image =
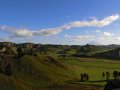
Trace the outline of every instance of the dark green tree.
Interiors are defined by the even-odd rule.
[[[107,71],[106,74],[106,80],[109,80],[110,76],[110,72]]]
[[[86,73],[82,74],[81,75],[81,81],[88,81],[89,79],[89,75]]]
[[[22,48],[23,47],[18,47],[17,49],[18,57],[22,57],[24,54],[23,55],[24,52]]]
[[[120,80],[120,72],[118,72],[118,77]]]
[[[81,78],[81,82],[85,81],[84,80],[84,75],[82,73],[80,76]]]
[[[103,71],[102,76],[104,80],[105,77],[105,73]]]
[[[13,69],[11,64],[9,63],[8,63],[5,68],[5,75],[10,76],[13,74]]]
[[[118,71],[114,71],[113,74],[113,76],[115,80],[118,79]]]

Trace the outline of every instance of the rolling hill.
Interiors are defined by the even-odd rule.
[[[103,85],[107,82],[93,82],[96,80],[101,80],[101,73],[104,71],[108,71],[112,72],[117,69],[118,71],[119,69],[119,62],[114,60],[119,60],[119,48],[112,46],[106,46],[86,45],[83,46],[75,45],[70,46],[66,45],[47,45],[29,43],[25,43],[19,44],[8,42],[2,42],[0,45],[0,81],[1,79],[0,86],[0,90],[37,90],[41,89],[45,90],[51,88],[60,88],[60,87],[64,90],[65,87],[78,88],[83,88],[83,90],[85,90],[82,85],[83,84],[89,87],[95,88],[98,86],[91,86],[91,84],[94,85],[101,85],[100,88],[102,87],[103,89]],[[92,82],[80,82],[80,74],[83,73],[88,73]],[[109,61],[109,60],[104,58],[109,58],[109,56],[114,57],[114,58]],[[97,58],[102,57],[102,60]],[[96,73],[98,75],[95,77]],[[74,83],[76,84],[74,86],[73,82]]]

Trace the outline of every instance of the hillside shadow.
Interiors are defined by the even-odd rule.
[[[110,80],[106,82],[108,83],[105,85],[105,86],[104,90],[120,90],[120,80]]]
[[[107,80],[97,80],[93,81],[87,81],[92,83],[97,82],[107,82]]]
[[[83,84],[83,85],[86,84],[86,85],[94,85],[92,83],[96,83],[96,82],[107,82],[108,80],[95,80],[95,81],[91,81],[89,80],[89,81],[80,81],[80,80],[69,80],[69,81],[67,81],[66,83],[70,83],[70,84],[79,84],[79,85],[82,85]],[[87,84],[88,82],[89,84]],[[91,83],[91,84],[90,84]]]

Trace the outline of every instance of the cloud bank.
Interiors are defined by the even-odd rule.
[[[65,37],[66,40],[67,38],[67,41],[71,41],[72,43],[70,44],[74,43],[78,45],[81,44],[86,44],[90,42],[96,42],[100,45],[116,44],[120,44],[120,36],[114,33],[108,32],[102,32],[104,33],[100,33],[102,34],[98,36],[90,35],[71,35],[65,34],[64,38]]]
[[[21,29],[22,28],[16,28],[5,26],[0,26],[0,30],[5,30],[13,34],[14,37],[25,37],[40,36],[46,36],[55,35],[65,30],[70,30],[68,29],[83,27],[103,27],[108,25],[119,19],[120,16],[117,14],[115,15],[109,16],[102,19],[103,20],[99,20],[96,18],[92,19],[94,20],[88,21],[76,21],[70,22],[58,27],[52,28],[43,29],[37,30],[30,30],[25,28]],[[106,35],[110,36],[109,34],[105,33]],[[77,37],[80,38],[82,37]]]
[[[106,32],[102,33],[105,35],[103,36],[107,36],[110,37],[114,35],[114,33]]]
[[[94,38],[94,36],[90,35],[80,35],[72,36],[65,34],[65,38],[78,41],[89,40],[93,40]]]

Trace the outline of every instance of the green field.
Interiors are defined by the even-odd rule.
[[[100,59],[86,58],[79,58],[75,59],[77,58],[69,59],[71,58],[65,60],[65,61],[70,64],[72,68],[75,72],[78,78],[80,75],[80,73],[88,73],[90,77],[90,81],[97,81],[104,80],[104,78],[102,76],[102,72],[104,72],[109,71],[111,74],[110,78],[113,79],[113,71],[118,70],[119,72],[120,68],[120,61],[110,60]],[[95,82],[90,84],[99,84],[103,85],[106,83],[104,82]],[[87,83],[89,83],[88,81]]]
[[[22,73],[24,72],[17,73],[18,78],[22,80],[20,81],[29,87],[34,88],[46,87],[50,85],[52,85],[51,86],[55,84],[60,85],[75,83],[78,84],[97,85],[102,85],[102,86],[106,84],[107,83],[101,80],[105,80],[106,79],[102,77],[102,72],[110,71],[110,79],[113,79],[113,71],[117,70],[118,72],[120,69],[120,61],[116,60],[101,59],[89,58],[76,58],[72,57],[60,58],[57,57],[57,58],[44,55],[39,55],[34,57],[32,56],[25,56],[23,59],[24,63],[22,69],[23,67],[23,69],[27,67],[28,68],[28,72],[26,73]],[[85,82],[80,82],[80,74],[82,73],[86,73],[90,76],[89,81]],[[50,59],[51,58],[53,59]]]
[[[85,85],[89,86],[94,85],[95,87],[100,86],[102,87],[107,83],[103,80],[107,80],[106,79],[102,77],[102,72],[110,71],[110,79],[113,79],[113,71],[118,70],[116,71],[120,71],[120,61],[118,60],[99,59],[93,58],[86,58],[68,57],[64,58],[52,55],[53,56],[47,55],[37,54],[39,55],[35,56],[26,55],[20,60],[22,61],[20,65],[16,59],[11,59],[10,61],[14,67],[14,75],[11,77],[3,76],[1,73],[1,81],[3,81],[6,85],[6,81],[11,89],[9,90],[15,90],[15,88],[20,88],[20,90],[33,89],[33,90],[43,88],[47,88],[48,90],[50,86],[54,88],[54,84],[57,87],[61,87],[63,88],[68,86],[69,87],[74,87],[74,86],[78,88],[78,86]],[[80,74],[83,73],[87,73],[89,76],[89,81],[84,82],[80,82]],[[18,71],[20,67],[20,69],[22,70]],[[6,77],[4,80],[3,77]],[[2,85],[3,83],[0,83]],[[100,90],[102,90],[101,88]]]

